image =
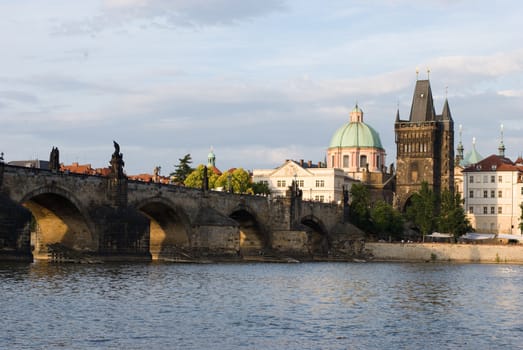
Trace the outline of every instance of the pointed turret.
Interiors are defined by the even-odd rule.
[[[400,121],[400,117],[399,108],[397,109],[396,118],[396,122],[399,122]]]
[[[445,99],[445,101],[442,113],[442,120],[452,120],[452,118],[450,110],[447,99]]]
[[[416,83],[413,99],[410,115],[409,122],[416,122],[433,121],[436,119],[436,115],[433,102],[433,98],[432,94],[429,80],[417,80]]]

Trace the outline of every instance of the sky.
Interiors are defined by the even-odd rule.
[[[37,159],[47,160],[52,147],[59,147],[61,162],[106,167],[114,150],[113,140],[119,142],[127,174],[152,173],[155,166],[161,166],[161,175],[170,174],[186,153],[192,155],[193,166],[206,163],[211,146],[216,156],[216,166],[222,170],[240,166],[248,170],[279,167],[286,159],[324,161],[327,148],[335,131],[349,120],[349,112],[357,102],[364,112],[364,121],[378,131],[387,154],[387,164],[395,162],[394,121],[398,108],[401,119],[408,119],[416,79],[430,79],[437,114],[441,113],[446,96],[454,120],[457,146],[460,124],[465,152],[470,151],[475,137],[477,150],[484,156],[497,153],[502,123],[506,155],[513,160],[523,153],[523,2],[516,0],[428,0],[415,3],[409,0],[315,0],[16,0],[0,0],[0,149],[6,161]]]

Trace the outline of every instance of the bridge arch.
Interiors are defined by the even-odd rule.
[[[143,213],[150,221],[150,252],[153,260],[168,260],[178,258],[182,258],[190,253],[191,244],[190,239],[190,220],[183,208],[177,205],[167,198],[161,197],[150,197],[139,202],[135,205],[136,209]]]
[[[81,201],[70,191],[61,187],[55,185],[51,186],[42,186],[24,195],[19,203],[30,210],[32,214],[33,220],[31,227],[31,246],[33,253],[34,259],[48,259],[49,245],[54,244],[58,244],[64,248],[86,253],[94,253],[98,251],[99,245],[99,239],[87,209],[83,206]]]
[[[330,238],[328,234],[328,231],[322,221],[313,215],[306,215],[301,219],[301,223],[311,229],[308,236],[310,252],[315,256],[327,256],[331,245]]]
[[[229,217],[237,222],[239,226],[239,248],[241,253],[245,256],[254,255],[258,255],[266,249],[269,245],[269,239],[267,233],[260,221],[255,211],[248,206],[242,204],[237,206],[230,211]]]

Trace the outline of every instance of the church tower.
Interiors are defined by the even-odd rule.
[[[430,83],[429,79],[416,81],[409,119],[405,120],[400,120],[399,109],[396,115],[395,128],[395,141],[397,146],[396,177],[396,205],[398,209],[404,210],[412,194],[420,190],[422,182],[427,182],[434,193],[439,196],[442,190],[447,189],[454,192],[454,126],[447,98],[445,101],[442,112],[439,116],[435,111]]]

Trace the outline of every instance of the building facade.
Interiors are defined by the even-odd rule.
[[[284,164],[275,169],[257,169],[253,170],[253,182],[258,183],[258,182],[265,183],[269,187],[272,196],[285,197],[290,186],[294,180],[302,192],[303,199],[307,200],[334,203],[341,204],[343,201],[343,192],[344,188],[348,189],[357,181],[345,175],[344,171],[340,169],[322,167],[311,162],[287,160]]]
[[[490,156],[463,169],[464,208],[471,223],[477,232],[487,233],[521,235],[520,223],[522,211],[520,206],[523,202],[523,159],[518,158],[515,163],[501,154]]]
[[[396,115],[395,128],[395,141],[397,146],[396,177],[396,191],[395,206],[403,211],[409,203],[412,195],[420,190],[422,182],[427,182],[434,193],[439,194],[445,189],[454,192],[454,126],[447,98],[445,101],[442,112],[439,116],[435,111],[432,93],[429,80],[417,80],[414,92],[409,119],[402,121],[398,110]]]

